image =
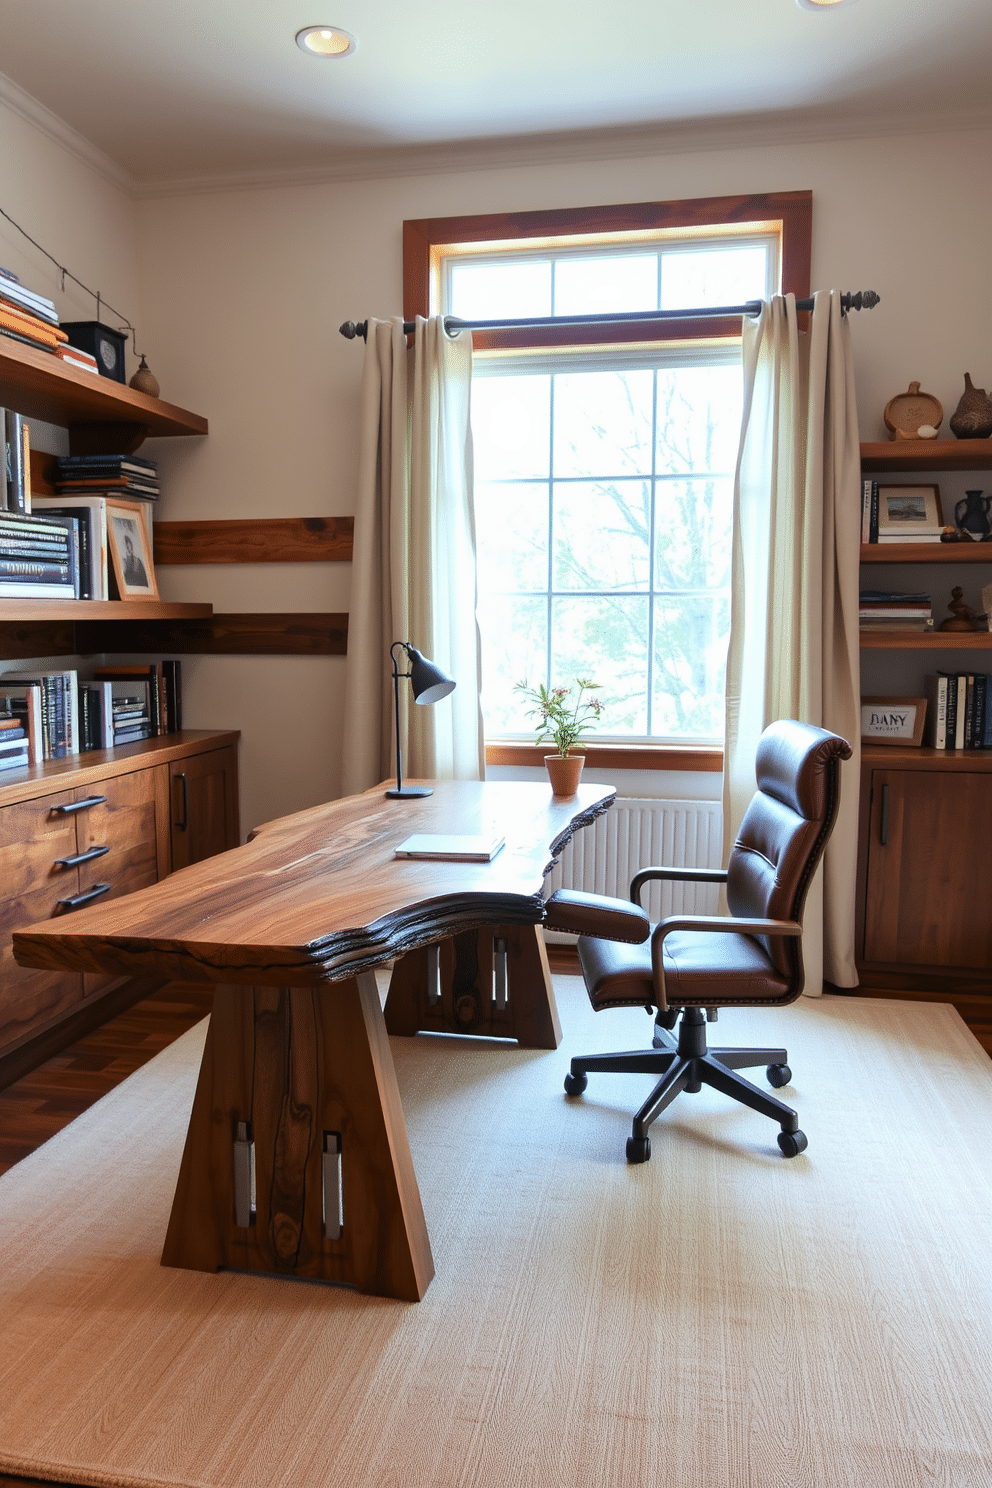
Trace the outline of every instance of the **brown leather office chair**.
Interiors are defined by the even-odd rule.
[[[790,1158],[807,1147],[796,1112],[735,1071],[764,1064],[772,1087],[786,1086],[791,1078],[785,1049],[706,1048],[706,1020],[715,1021],[718,1007],[788,1004],[801,994],[804,984],[801,918],[808,887],[834,823],[839,795],[840,762],[851,756],[850,744],[837,735],[793,720],[773,723],[761,736],[756,757],[757,790],[747,810],[726,870],[644,869],[631,882],[631,902],[560,889],[546,902],[547,927],[579,934],[578,956],[589,997],[595,1010],[640,1004],[657,1014],[652,1049],[573,1058],[565,1081],[566,1094],[579,1096],[587,1085],[587,1072],[652,1073],[661,1078],[636,1114],[626,1150],[630,1163],[650,1159],[649,1126],[681,1091],[698,1092],[704,1082],[780,1123],[779,1147]],[[726,883],[730,916],[671,916],[652,927],[638,900],[643,883],[657,878]],[[682,1012],[677,1038],[672,1034]]]

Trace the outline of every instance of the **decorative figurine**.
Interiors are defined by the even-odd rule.
[[[952,618],[944,620],[938,628],[940,632],[972,632],[980,628],[976,622],[977,618],[976,614],[963,600],[963,589],[956,585],[952,590],[952,597],[948,607],[952,612]]]
[[[159,397],[160,387],[158,380],[148,367],[144,356],[142,354],[139,367],[130,380],[129,386],[152,397]]]
[[[966,533],[971,540],[984,541],[992,541],[992,522],[989,515],[992,504],[992,496],[984,495],[981,490],[966,491],[964,498],[955,503],[954,514],[956,528],[962,533]]]
[[[955,436],[960,439],[977,438],[988,438],[992,433],[992,401],[984,389],[974,387],[969,374],[965,373],[965,390],[953,415],[950,420],[950,427]]]

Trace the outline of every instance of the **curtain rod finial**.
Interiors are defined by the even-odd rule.
[[[347,321],[339,327],[340,334],[349,340],[353,340],[359,337],[363,339],[367,338],[368,321],[357,323],[353,321]]]
[[[864,290],[853,294],[849,293],[842,296],[842,310],[845,314],[852,309],[859,311],[863,309],[867,310],[873,308],[880,303],[880,295],[872,290]]]

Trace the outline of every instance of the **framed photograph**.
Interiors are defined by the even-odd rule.
[[[108,547],[121,600],[159,599],[159,595],[154,570],[144,511],[145,503],[109,500],[106,504]]]
[[[886,534],[911,537],[915,530],[931,533],[944,526],[938,485],[879,485],[879,502],[878,527],[879,536]]]
[[[861,705],[861,732],[863,740],[917,748],[921,744],[927,707],[927,699],[919,697],[863,697]]]

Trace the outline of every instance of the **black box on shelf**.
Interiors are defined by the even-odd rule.
[[[70,345],[95,356],[99,373],[122,384],[126,383],[125,364],[126,333],[106,326],[98,321],[62,322],[61,329],[67,334]]]

